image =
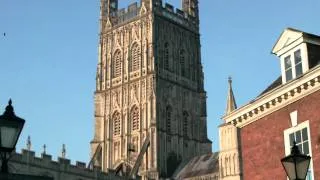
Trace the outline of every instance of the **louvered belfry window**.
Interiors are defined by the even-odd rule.
[[[132,46],[131,57],[131,64],[130,71],[134,71],[139,70],[140,66],[141,58],[141,52],[138,44],[136,43]]]
[[[165,43],[164,48],[164,69],[169,70],[169,44],[167,43]]]
[[[139,123],[140,125],[139,119],[140,121],[139,116],[139,110],[137,106],[136,105],[133,109],[132,107],[131,114],[132,130],[132,131],[139,130]]]
[[[172,108],[169,106],[167,106],[166,111],[166,119],[167,129],[167,133],[169,133],[170,135],[171,131],[171,121],[172,117],[171,119],[172,113]]]
[[[113,116],[113,134],[116,136],[120,135],[121,127],[121,120],[120,115],[117,111]]]
[[[114,55],[113,60],[113,73],[112,71],[113,78],[119,77],[121,74],[121,52],[118,50],[117,50]]]
[[[180,64],[181,72],[181,76],[186,76],[185,69],[186,71],[185,62],[185,54],[184,50],[180,50]]]
[[[183,135],[184,137],[188,137],[188,116],[189,116],[187,112],[184,112],[183,115]]]

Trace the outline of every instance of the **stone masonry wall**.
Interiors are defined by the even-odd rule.
[[[125,179],[125,177],[116,176],[115,172],[111,171],[107,173],[104,173],[97,169],[91,169],[87,168],[85,163],[77,161],[75,165],[71,164],[71,160],[59,157],[57,161],[52,160],[52,156],[47,154],[42,154],[41,157],[36,157],[35,152],[23,149],[21,153],[17,153],[12,155],[12,157],[9,162],[9,173],[40,176],[49,177],[53,178],[55,180],[107,180],[111,179],[114,180],[121,179]]]

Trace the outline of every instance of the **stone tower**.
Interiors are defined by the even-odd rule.
[[[179,164],[190,159],[195,156],[211,152],[211,141],[207,139],[206,114],[206,95],[203,82],[204,78],[201,61],[198,0],[182,0],[182,10],[176,9],[170,4],[163,5],[161,0],[144,0],[132,4],[126,9],[118,9],[118,0],[101,0],[101,11],[99,53],[96,80],[95,103],[95,131],[94,138],[91,143],[92,155],[95,165],[101,167],[106,172],[110,169],[116,169],[125,164],[132,167],[140,151],[146,137],[150,137],[150,144],[140,165],[139,174],[150,179],[157,179],[171,176]]]

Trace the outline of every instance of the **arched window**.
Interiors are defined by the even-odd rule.
[[[121,129],[121,120],[120,115],[117,111],[113,116],[112,121],[113,119],[113,134],[116,136],[120,135]]]
[[[167,132],[169,134],[171,134],[171,126],[172,112],[172,108],[169,106],[167,106],[166,109],[166,118]]]
[[[183,115],[183,135],[184,137],[188,137],[188,120],[189,116],[187,112],[184,112]]]
[[[132,45],[131,56],[131,63],[129,64],[130,66],[130,72],[138,70],[140,67],[141,57],[140,59],[141,55],[140,49],[137,43],[134,43],[133,47]]]
[[[184,50],[180,50],[179,59],[180,57],[180,66],[181,72],[180,70],[181,76],[185,76],[186,75],[185,70],[186,69],[185,64],[185,54]]]
[[[118,50],[117,50],[114,55],[113,60],[112,71],[113,69],[112,76],[114,78],[119,77],[121,74],[121,52]]]
[[[164,69],[169,70],[169,44],[166,42],[164,45]]]
[[[137,106],[134,106],[131,111],[131,112],[130,116],[132,125],[131,126],[132,131],[139,130],[139,123],[140,125],[139,118],[139,110]]]

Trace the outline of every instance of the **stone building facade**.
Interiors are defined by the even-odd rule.
[[[238,109],[234,108],[223,117],[225,124],[233,130],[229,131],[233,136],[233,141],[236,142],[233,151],[242,156],[238,159],[240,163],[240,174],[243,179],[253,179],[257,180],[268,179],[287,179],[286,175],[281,163],[281,159],[289,154],[295,140],[300,151],[305,154],[311,156],[311,161],[307,176],[307,180],[320,179],[320,115],[319,111],[320,105],[320,36],[304,32],[296,29],[288,28],[283,32],[273,48],[272,53],[279,57],[281,70],[281,76],[277,79],[264,91],[256,98]],[[230,176],[230,174],[233,165],[222,161],[222,166],[219,168],[227,172],[222,174]],[[225,170],[225,167],[230,167]]]
[[[173,8],[173,6],[166,3],[164,7],[161,0],[143,0],[139,3],[133,3],[126,9],[118,9],[118,0],[101,0],[101,11],[99,53],[99,57],[97,69],[95,99],[95,130],[94,137],[91,143],[94,166],[100,166],[105,173],[111,169],[116,169],[124,164],[130,168],[134,163],[146,137],[150,137],[150,144],[143,158],[140,168],[140,174],[151,179],[170,177],[182,159],[191,159],[196,156],[211,152],[211,141],[207,139],[206,106],[206,93],[204,89],[201,59],[199,25],[198,0],[182,0],[182,10]]]

